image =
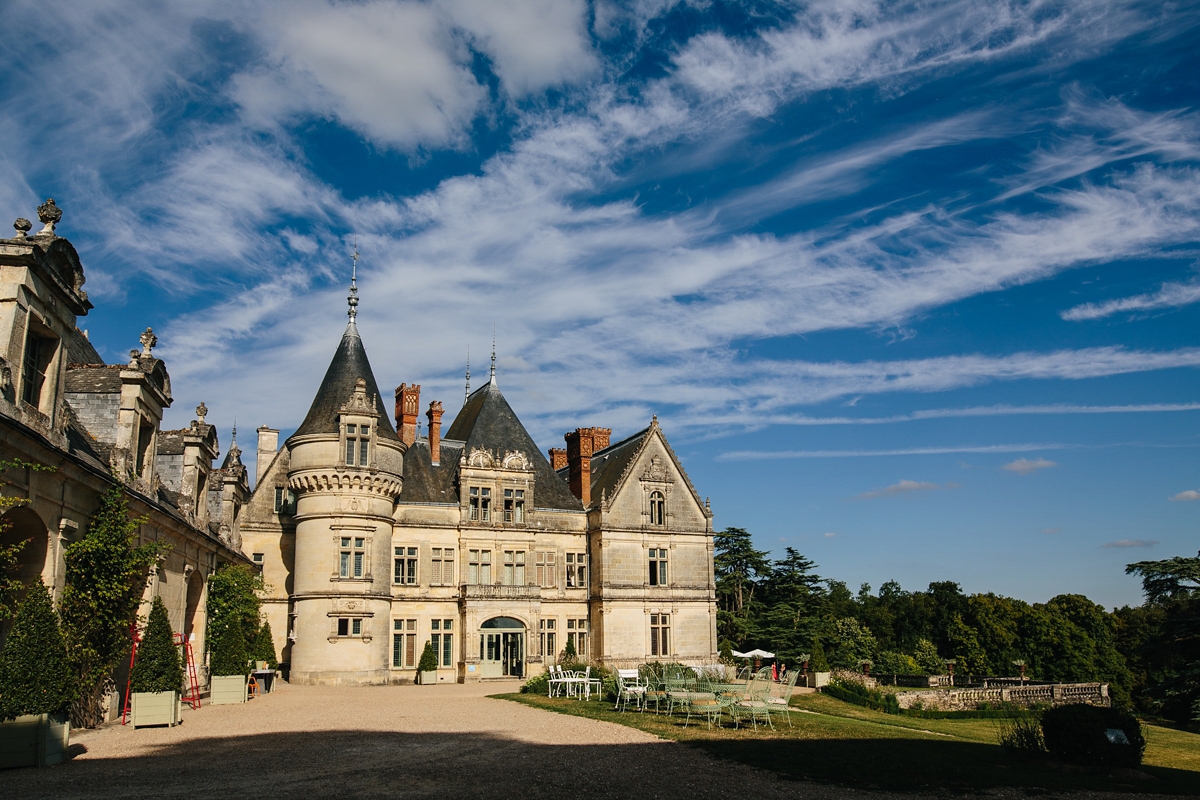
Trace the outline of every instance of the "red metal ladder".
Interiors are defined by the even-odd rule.
[[[183,701],[188,703],[194,710],[200,708],[200,693],[197,672],[192,648],[190,642],[180,633],[173,634],[175,644],[182,647],[185,667],[186,692],[182,698]]]

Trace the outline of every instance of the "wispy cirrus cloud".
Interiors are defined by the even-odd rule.
[[[1003,465],[1002,469],[1024,475],[1048,468],[1058,466],[1057,462],[1052,461],[1042,458],[1033,459],[1025,458],[1021,458]]]
[[[960,488],[957,483],[948,483],[943,485],[935,483],[915,481],[906,479],[880,489],[871,490],[855,495],[859,499],[867,499],[893,496],[915,492],[922,492],[943,489]]]
[[[1126,539],[1122,539],[1100,545],[1103,548],[1150,548],[1160,543],[1156,540]]]
[[[1063,311],[1060,315],[1064,320],[1094,320],[1125,312],[1149,311],[1180,307],[1200,302],[1200,279],[1187,282],[1179,282],[1165,283],[1155,292],[1096,303],[1085,303]]]

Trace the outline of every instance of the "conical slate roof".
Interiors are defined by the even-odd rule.
[[[462,453],[469,455],[474,448],[490,450],[502,458],[507,451],[520,451],[525,455],[534,471],[536,479],[534,505],[540,508],[572,510],[582,510],[581,502],[571,493],[567,483],[552,470],[549,463],[511,408],[493,380],[471,394],[445,434],[445,439],[464,442]]]
[[[381,398],[366,352],[354,322],[350,321],[347,327],[307,415],[290,439],[300,435],[326,433],[335,434],[339,432],[338,409],[343,406],[354,391],[358,380],[364,379],[368,396],[373,396],[379,417],[377,435],[394,440],[398,439]]]

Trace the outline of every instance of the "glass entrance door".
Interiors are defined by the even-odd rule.
[[[524,627],[519,620],[508,617],[496,617],[483,622],[480,639],[481,678],[524,677],[524,662],[525,640]]]

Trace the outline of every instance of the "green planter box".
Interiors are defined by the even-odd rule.
[[[247,677],[240,675],[233,676],[211,676],[211,685],[210,704],[214,705],[229,704],[239,704],[247,702]]]
[[[419,679],[419,683],[422,685],[431,685],[437,683],[437,670],[432,671],[422,671],[418,673]]]
[[[44,766],[59,763],[64,759],[69,744],[70,722],[65,715],[38,714],[20,716],[13,720],[0,723],[0,769],[33,766]]]
[[[134,692],[131,696],[131,722],[134,728],[153,726],[164,726],[172,727],[182,722],[182,703],[179,692],[162,692],[152,693]]]

